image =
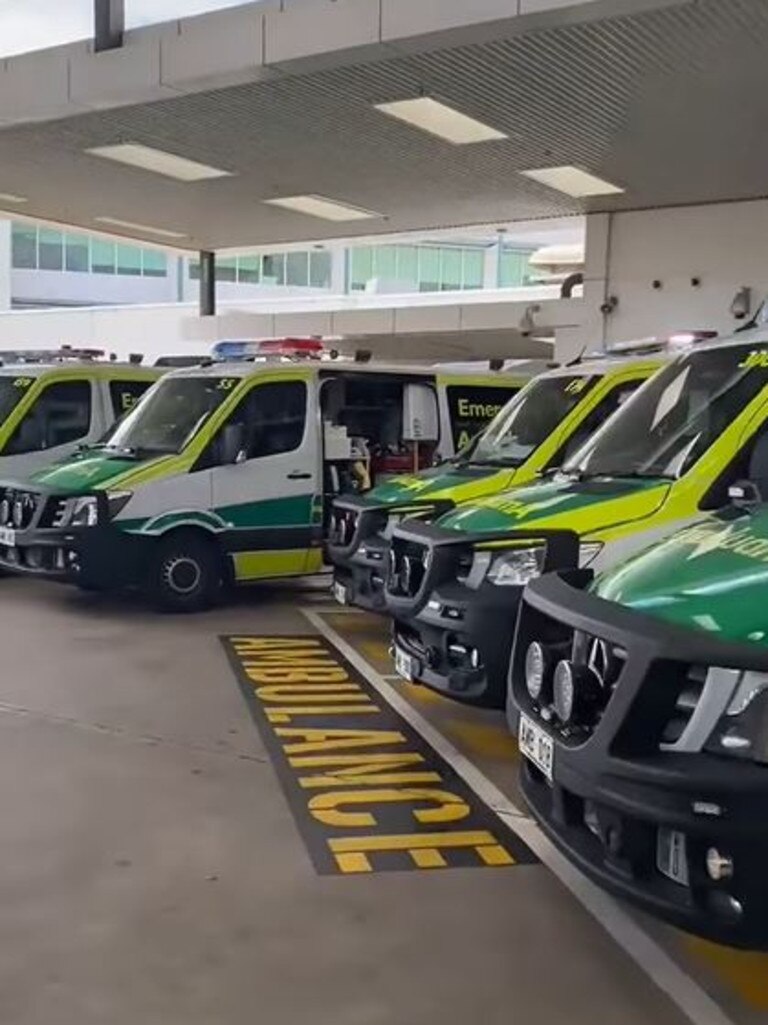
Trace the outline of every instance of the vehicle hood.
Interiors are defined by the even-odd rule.
[[[768,513],[767,509],[753,514],[727,514],[710,517],[678,532],[653,548],[640,553],[621,565],[601,574],[592,585],[593,591],[600,596],[675,624],[718,634],[728,640],[768,643],[768,620],[765,609],[768,586]]]
[[[391,478],[368,492],[365,498],[372,505],[395,505],[404,502],[432,499],[450,499],[458,503],[493,493],[509,486],[515,474],[514,468],[478,467],[447,465],[428,470],[415,475],[404,475]]]
[[[48,467],[31,475],[30,479],[32,483],[54,491],[65,492],[70,495],[124,487],[132,483],[138,475],[145,476],[148,469],[168,460],[168,456],[152,457],[144,460],[130,459],[99,451],[79,453],[60,463]]]
[[[550,529],[569,529],[581,534],[590,534],[619,524],[647,518],[661,507],[669,491],[670,483],[654,480],[632,480],[613,478],[599,478],[582,481],[564,478],[556,478],[541,484],[533,484],[476,501],[452,511],[436,521],[444,528],[464,532],[494,532],[518,528],[523,529],[540,526]]]

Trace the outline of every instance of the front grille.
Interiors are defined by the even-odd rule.
[[[7,488],[0,491],[0,526],[17,530],[27,529],[31,524],[40,502],[40,496],[35,493],[18,489]]]
[[[353,541],[358,524],[359,515],[355,510],[340,508],[333,508],[329,528],[329,540],[331,544],[343,547],[350,545]]]
[[[399,597],[414,598],[419,593],[429,566],[430,550],[426,545],[412,541],[395,538],[390,549],[390,557],[387,586],[390,593]]]
[[[707,667],[694,665],[688,667],[684,683],[677,696],[673,710],[671,714],[664,725],[661,737],[661,745],[666,746],[674,745],[679,742],[688,726],[702,696],[707,676]]]

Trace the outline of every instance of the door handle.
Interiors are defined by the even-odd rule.
[[[297,471],[293,471],[287,475],[287,479],[292,480],[303,480],[312,478],[312,474],[308,472]]]

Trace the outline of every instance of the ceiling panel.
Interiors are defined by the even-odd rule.
[[[0,191],[29,196],[24,213],[93,229],[93,217],[106,216],[183,232],[189,248],[227,248],[320,238],[560,216],[569,213],[754,197],[768,194],[768,93],[764,63],[768,42],[768,4],[763,0],[694,0],[641,14],[546,29],[506,39],[271,80],[141,105],[0,131]],[[413,97],[423,91],[508,134],[504,141],[455,148],[371,109],[374,103]],[[140,142],[235,172],[232,178],[187,185],[85,155],[84,149],[126,141]],[[518,175],[522,169],[573,163],[626,187],[625,195],[578,202]],[[262,199],[315,192],[385,215],[358,225],[334,224],[263,205]]]

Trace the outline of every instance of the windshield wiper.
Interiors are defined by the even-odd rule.
[[[82,452],[108,451],[117,454],[124,458],[133,458],[137,457],[137,450],[133,448],[121,446],[117,446],[107,443],[103,443],[85,444],[79,445],[79,451]]]
[[[605,471],[598,474],[591,474],[590,477],[609,477],[619,479],[646,480],[660,480],[673,481],[677,478],[671,475],[655,472],[645,472],[638,470],[617,470],[615,471]]]

